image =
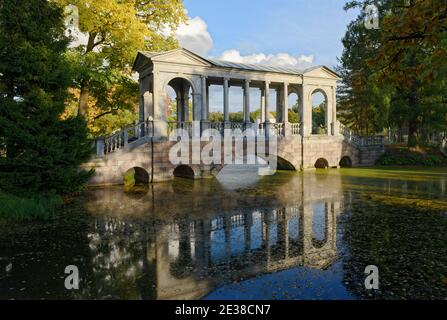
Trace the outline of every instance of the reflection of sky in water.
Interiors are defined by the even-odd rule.
[[[211,258],[213,262],[217,262],[220,260],[225,258],[225,232],[222,228],[221,230],[213,231],[211,233]]]
[[[237,227],[232,229],[231,232],[230,240],[231,250],[231,255],[238,255],[243,253],[245,249],[244,228],[244,226],[240,226],[242,227]]]
[[[341,263],[337,262],[332,267],[327,270],[319,270],[302,267],[298,267],[291,269],[261,276],[234,284],[226,285],[219,288],[204,298],[205,300],[290,300],[298,299],[307,300],[332,300],[339,299],[350,300],[354,298],[348,291],[343,284],[343,272]]]

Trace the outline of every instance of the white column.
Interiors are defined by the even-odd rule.
[[[265,93],[265,113],[264,118],[265,116],[265,121],[267,124],[270,120],[270,83],[271,82],[267,81],[265,83],[264,95]]]
[[[250,122],[250,82],[249,80],[245,80],[244,99],[245,103],[244,104],[244,121],[246,122]]]
[[[148,91],[144,93],[143,98],[143,111],[144,109],[143,115],[143,119],[141,120],[145,121],[149,119],[149,117],[151,117],[153,113],[153,100],[152,93]]]
[[[310,94],[312,89],[305,85],[302,86],[303,105],[302,128],[303,134],[304,136],[308,136],[312,134],[312,98]]]
[[[184,117],[184,121],[189,122],[190,122],[190,111],[189,106],[190,108],[190,102],[189,95],[187,94],[184,99],[185,107]]]
[[[205,122],[208,120],[207,107],[207,85],[206,81],[207,77],[206,76],[202,76],[201,81],[202,101],[201,102],[201,119],[204,123]]]
[[[230,121],[229,114],[229,80],[228,78],[224,78],[224,93],[223,91],[224,99],[224,120],[225,122],[229,122]]]
[[[210,87],[207,83],[206,88],[206,105],[207,115],[207,119],[209,118],[210,102],[209,91]]]
[[[262,88],[260,89],[261,93],[261,104],[260,119],[261,123],[264,123],[265,121],[265,105],[266,99],[265,92],[265,88]]]
[[[278,88],[274,91],[276,91],[276,113],[277,113],[276,117],[276,121],[278,122],[282,122],[283,117],[282,115],[283,111],[282,104],[282,92],[281,88]]]
[[[155,72],[153,75],[153,80],[152,84],[153,88],[153,104],[154,112],[153,110],[154,128],[154,135],[157,137],[167,137],[166,108],[167,108],[166,101],[166,93],[160,85],[163,80],[159,73]]]
[[[184,111],[183,106],[184,108],[183,99],[179,97],[176,97],[176,105],[177,103],[176,109],[177,117],[177,121],[179,124],[184,121],[183,114],[184,116]]]
[[[283,94],[283,100],[282,102],[283,106],[282,119],[285,124],[288,123],[288,83],[284,83]]]

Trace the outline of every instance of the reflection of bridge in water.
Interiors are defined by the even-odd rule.
[[[212,194],[199,197],[204,182],[195,183],[192,192],[180,192],[178,187],[174,188],[176,196],[168,197],[171,184],[156,186],[161,189],[153,191],[139,200],[114,191],[98,190],[96,198],[89,205],[101,214],[97,219],[90,246],[94,256],[101,256],[103,266],[96,266],[98,272],[110,273],[110,264],[103,261],[115,260],[116,268],[133,269],[140,297],[154,299],[195,299],[205,296],[220,285],[300,266],[319,269],[324,269],[332,265],[337,258],[336,227],[337,216],[341,211],[343,203],[340,176],[336,175],[322,177],[312,174],[305,177],[296,176],[271,186],[271,193],[262,196],[255,189],[253,198],[248,190],[244,193],[219,190],[221,200],[216,200]],[[177,200],[177,210],[171,209],[171,205],[158,200],[158,195]],[[140,218],[139,210],[152,213],[150,221]],[[122,244],[123,240],[135,236],[134,244]],[[304,191],[302,184],[309,184],[311,190]],[[134,253],[129,252],[128,247],[139,247]],[[212,211],[201,212],[206,205]],[[220,201],[229,202],[226,207]],[[114,242],[105,246],[103,242]],[[105,247],[114,248],[108,252]],[[116,218],[116,209],[120,212]],[[241,203],[244,198],[248,203]]]
[[[162,285],[158,289],[159,299],[181,298],[197,298],[207,293],[215,285],[252,277],[264,273],[270,273],[298,266],[324,269],[332,264],[337,257],[335,233],[336,216],[340,211],[340,203],[322,202],[310,206],[272,210],[221,216],[215,218],[192,221],[184,220],[165,227],[161,237],[157,239],[156,251],[149,253],[157,263]],[[214,277],[211,281],[207,277]]]

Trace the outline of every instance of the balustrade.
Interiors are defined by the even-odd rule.
[[[153,121],[146,121],[131,125],[119,131],[104,139],[98,139],[96,144],[98,156],[102,154],[102,149],[104,149],[104,154],[111,153],[124,148],[129,144],[139,140],[145,137],[151,137],[154,133],[154,125]],[[257,130],[257,134],[261,134],[262,130],[267,130],[269,135],[279,137],[287,135],[296,136],[300,136],[301,125],[298,123],[258,123],[230,122],[229,126],[225,126],[223,122],[211,122],[209,127],[223,134],[225,128],[233,130],[239,130],[243,132],[248,129],[252,129]],[[358,147],[371,146],[383,146],[385,142],[384,136],[361,136],[357,135],[351,130],[342,124],[338,123],[339,130],[346,141]],[[167,122],[168,136],[177,129],[181,129],[186,130],[189,136],[193,136],[193,122]]]

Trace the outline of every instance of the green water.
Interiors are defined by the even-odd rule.
[[[112,298],[125,299],[447,299],[447,172],[442,169],[364,168],[297,173],[293,172],[280,172],[274,176],[260,177],[252,172],[235,171],[216,180],[176,180],[170,183],[157,184],[141,193],[125,194],[121,187],[91,190],[63,208],[61,215],[50,221],[21,225],[0,223],[0,299],[108,299]],[[64,286],[64,268],[69,265],[78,266],[80,278],[79,290],[67,290]],[[379,290],[366,290],[364,268],[373,264],[379,268]]]

